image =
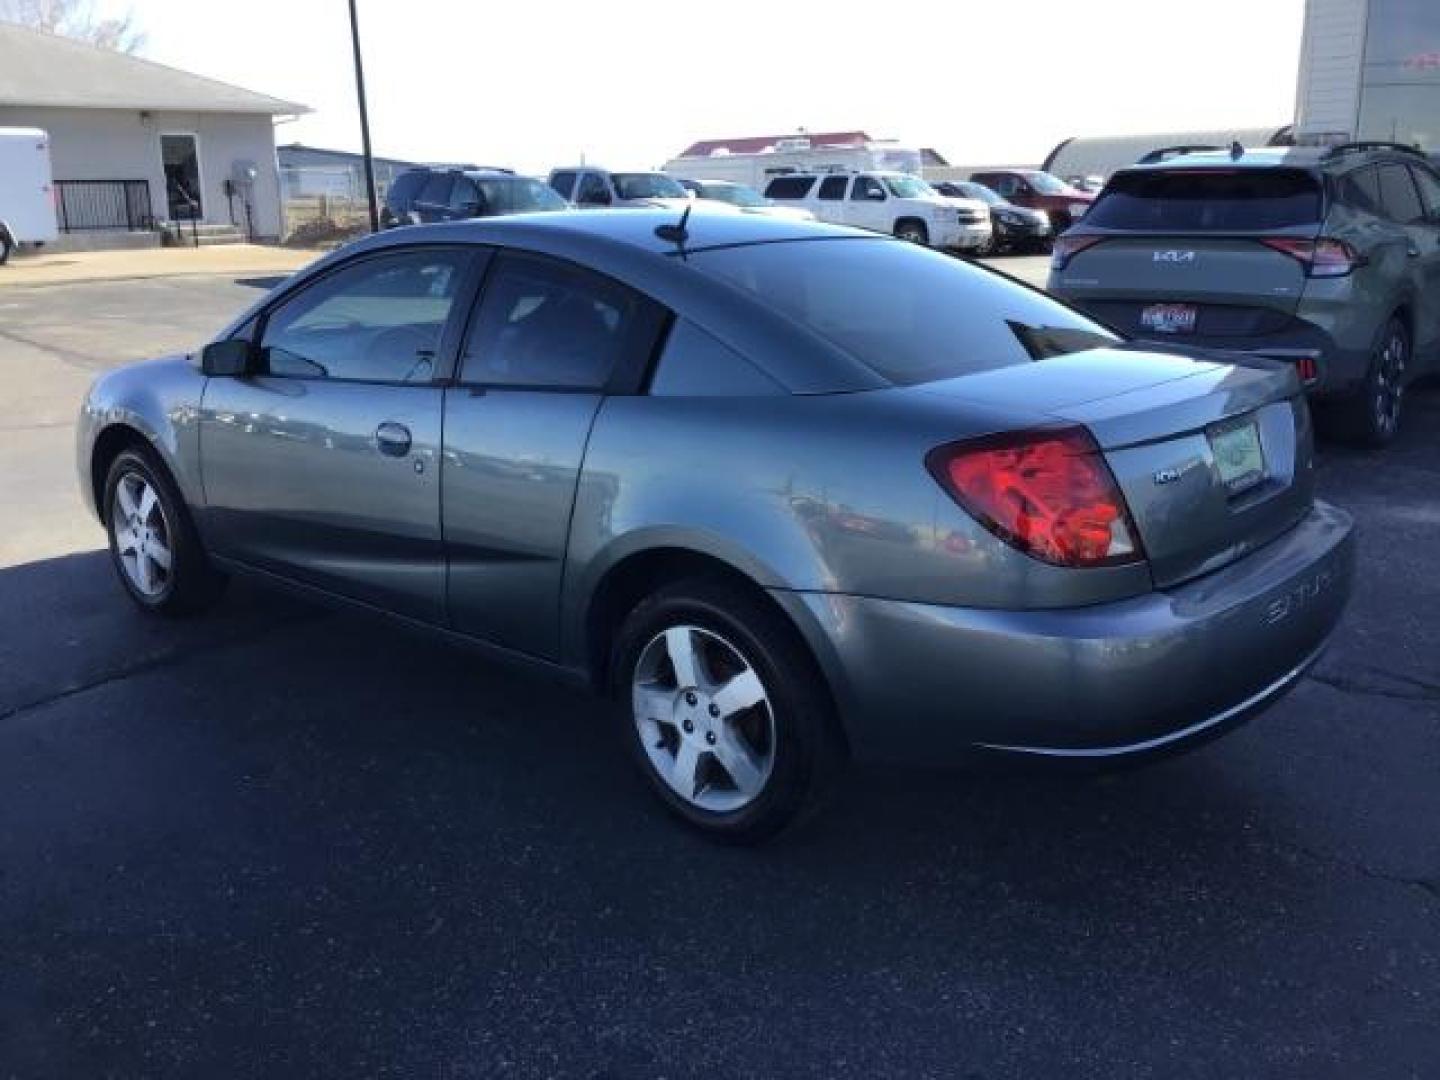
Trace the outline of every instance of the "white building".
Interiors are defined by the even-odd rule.
[[[1301,141],[1386,140],[1420,145],[1431,152],[1440,151],[1440,0],[1307,0],[1297,91],[1296,135]]]
[[[93,236],[122,231],[143,232],[174,222],[236,227],[258,238],[276,238],[283,232],[274,135],[275,118],[309,112],[306,107],[70,39],[0,22],[0,127],[36,127],[49,133],[61,231]]]

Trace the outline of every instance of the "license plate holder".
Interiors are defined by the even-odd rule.
[[[1140,320],[1142,327],[1158,333],[1171,334],[1194,333],[1197,316],[1197,308],[1194,304],[1171,303],[1150,304],[1141,310]]]
[[[1220,482],[1231,496],[1241,493],[1260,483],[1265,477],[1264,453],[1256,421],[1252,418],[1211,430],[1208,437]]]

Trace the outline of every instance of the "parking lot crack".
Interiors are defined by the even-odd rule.
[[[1369,697],[1376,697],[1409,702],[1440,702],[1440,686],[1422,679],[1378,668],[1371,668],[1362,674],[1350,674],[1331,672],[1310,672],[1309,679],[1343,693]],[[1398,685],[1384,685],[1387,681]]]
[[[165,668],[181,664],[188,660],[224,649],[250,644],[270,636],[276,632],[320,620],[324,614],[312,614],[279,620],[257,633],[235,635],[189,648],[148,657],[120,667],[33,700],[24,702],[0,711],[0,724],[65,700]]]
[[[1401,874],[1374,868],[1360,861],[1317,851],[1304,845],[1291,843],[1284,845],[1312,861],[1346,868],[1373,880],[1420,890],[1427,896],[1432,905],[1440,909],[1440,876],[1431,877]]]
[[[93,374],[97,358],[76,351],[63,348],[39,339],[16,333],[11,329],[0,329],[0,339],[7,340],[39,351],[67,366]]]

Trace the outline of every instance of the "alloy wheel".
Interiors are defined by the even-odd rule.
[[[1397,328],[1391,327],[1377,360],[1371,401],[1376,430],[1387,438],[1395,433],[1398,425],[1404,393],[1404,379],[1406,363],[1407,344],[1403,333]]]
[[[653,637],[640,654],[632,681],[632,707],[638,738],[653,769],[675,793],[692,806],[713,813],[730,813],[749,805],[762,793],[774,768],[776,739],[774,711],[758,673],[737,647],[718,634],[691,624],[669,627]]]
[[[122,569],[132,587],[145,599],[156,599],[163,594],[171,582],[173,565],[172,531],[152,482],[139,473],[131,471],[124,474],[116,485],[110,520],[117,555]]]

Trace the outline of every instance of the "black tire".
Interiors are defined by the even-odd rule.
[[[14,246],[7,230],[0,228],[0,266],[7,263]]]
[[[824,677],[794,628],[766,602],[718,579],[696,578],[669,585],[641,602],[625,619],[615,639],[608,679],[630,756],[670,812],[711,839],[734,844],[759,844],[809,818],[822,806],[846,757]],[[773,753],[769,774],[752,800],[736,809],[722,812],[704,809],[678,794],[660,773],[645,742],[631,693],[644,652],[658,637],[677,627],[692,627],[719,637],[724,645],[733,647],[759,678],[767,699],[760,707],[773,717]],[[678,724],[669,730],[679,738]]]
[[[924,222],[914,219],[903,219],[895,224],[894,236],[899,239],[925,246],[929,245],[928,229]]]
[[[1334,403],[1330,411],[1332,432],[1341,440],[1362,447],[1381,448],[1393,441],[1399,427],[1411,351],[1410,333],[1403,320],[1393,315],[1382,330],[1372,354],[1369,366],[1360,389],[1343,400]]]
[[[184,500],[168,471],[149,450],[133,448],[120,451],[108,469],[101,506],[113,565],[127,594],[145,611],[166,616],[180,616],[196,613],[214,604],[223,591],[226,579],[211,563],[203,549]],[[156,563],[146,558],[154,574],[155,589],[148,592],[137,583],[125,559],[139,557],[131,554],[122,559],[121,535],[136,518],[127,521],[120,494],[122,482],[129,486],[133,480],[143,481],[154,494],[159,517],[152,511],[144,517],[144,530],[169,553],[169,570],[155,572]],[[134,533],[127,532],[127,547]]]

